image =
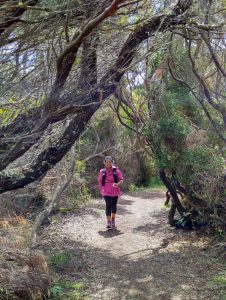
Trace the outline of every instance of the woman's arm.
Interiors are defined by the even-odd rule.
[[[116,170],[118,177],[118,183],[115,183],[114,186],[119,187],[122,185],[123,181],[123,177],[121,172],[118,168],[117,171]]]

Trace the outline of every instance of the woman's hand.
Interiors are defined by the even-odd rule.
[[[119,187],[121,185],[122,181],[121,181],[117,183],[113,183],[113,187]]]

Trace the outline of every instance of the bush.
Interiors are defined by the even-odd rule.
[[[144,186],[146,187],[155,188],[163,188],[164,186],[162,182],[159,178],[160,177],[151,177],[145,182]]]
[[[197,195],[201,198],[205,199],[209,203],[215,203],[215,204],[219,201],[223,200],[223,158],[217,152],[212,149],[200,147],[196,147],[198,148],[185,150],[182,154],[179,166],[177,169],[177,175],[181,183],[185,186],[188,191]]]
[[[67,197],[67,201],[70,208],[78,208],[80,207],[89,201],[91,196],[89,190],[86,186],[81,187],[81,188],[70,186],[70,187],[67,191],[66,195]]]

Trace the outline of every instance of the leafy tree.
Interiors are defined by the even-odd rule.
[[[212,97],[217,90],[216,74],[220,72],[213,61],[213,57],[209,57],[206,49],[206,60],[200,63],[201,57],[197,57],[195,63],[200,65],[198,71],[203,77],[195,76],[192,56],[188,52],[193,53],[197,52],[197,45],[187,47],[188,36],[184,32],[173,32],[174,40],[171,34],[157,35],[152,53],[146,60],[145,65],[140,65],[130,71],[129,78],[136,78],[131,86],[126,81],[122,90],[117,92],[118,104],[114,106],[120,121],[127,127],[141,135],[145,141],[146,150],[151,150],[150,154],[154,157],[157,169],[163,182],[169,191],[173,200],[169,215],[169,222],[174,225],[174,215],[177,208],[182,216],[188,216],[187,211],[198,209],[203,218],[218,220],[221,224],[225,225],[224,218],[225,205],[224,200],[225,195],[223,191],[225,182],[223,152],[225,143],[224,116],[220,110],[223,112],[225,104],[223,100],[224,94],[220,92],[214,103],[218,103],[220,107],[212,105],[208,100],[202,99],[204,85],[200,85],[200,78],[204,81],[206,90],[204,96],[210,92]],[[208,87],[205,78],[208,67],[214,73],[208,73]],[[185,198],[188,205],[181,203],[178,194]],[[195,43],[197,36],[195,32],[189,43]],[[137,82],[138,73],[143,79]],[[219,80],[219,88],[223,86]],[[178,64],[171,64],[172,60]],[[215,54],[220,55],[216,50]]]
[[[139,47],[153,35],[171,28],[186,24],[190,17],[188,11],[192,5],[192,1],[179,0],[174,6],[165,10],[163,4],[161,13],[155,13],[156,8],[152,6],[150,1],[136,1],[131,3],[122,0],[106,1],[91,1],[87,0],[70,2],[46,1],[7,1],[0,5],[1,11],[1,51],[3,55],[1,60],[3,67],[1,83],[2,96],[1,97],[2,107],[9,107],[8,99],[16,99],[10,108],[16,108],[7,122],[7,126],[2,126],[0,134],[1,138],[0,147],[1,151],[0,164],[1,172],[0,176],[1,192],[22,187],[40,177],[63,157],[78,138],[93,115],[101,105],[103,101],[113,94],[126,71],[139,53]],[[12,168],[9,164],[15,161],[26,153],[29,149],[34,153],[32,146],[39,147],[37,152],[26,166]],[[58,124],[67,117],[71,119],[66,129],[48,144],[51,125]],[[128,16],[126,25],[120,25],[121,14]],[[124,28],[121,41],[117,38]],[[33,103],[32,108],[28,108],[29,101]]]

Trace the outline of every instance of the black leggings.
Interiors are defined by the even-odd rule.
[[[106,205],[106,216],[111,216],[111,213],[114,213],[114,215],[117,211],[117,204],[118,196],[113,197],[109,196],[104,196],[105,201]]]

